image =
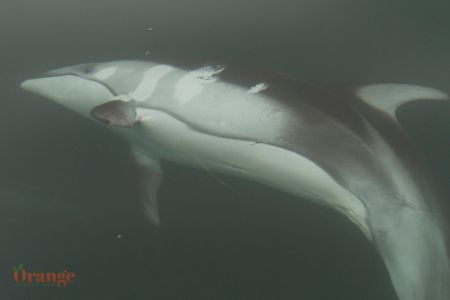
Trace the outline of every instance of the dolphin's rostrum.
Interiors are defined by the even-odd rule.
[[[159,224],[157,192],[163,177],[160,160],[168,160],[185,165],[209,170],[252,180],[332,208],[349,218],[376,247],[384,261],[399,299],[404,300],[450,300],[450,272],[446,221],[439,211],[439,194],[424,174],[414,147],[402,131],[395,117],[395,110],[403,104],[413,100],[448,100],[447,94],[431,88],[402,84],[375,84],[360,86],[315,85],[279,74],[251,72],[230,67],[209,65],[192,69],[180,68],[170,65],[136,61],[117,61],[95,64],[85,64],[59,69],[22,83],[23,88],[52,99],[90,119],[99,120],[130,142],[141,178],[140,187],[146,215],[155,225]]]

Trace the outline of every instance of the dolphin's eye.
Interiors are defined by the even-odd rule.
[[[89,66],[84,69],[84,73],[87,74],[93,73],[95,69],[94,70],[94,66]]]

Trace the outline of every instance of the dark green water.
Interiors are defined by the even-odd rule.
[[[8,0],[0,2],[0,105],[0,299],[54,299],[249,300],[258,299],[347,300],[381,300],[396,299],[382,262],[373,248],[349,222],[335,212],[248,182],[226,179],[245,196],[240,198],[205,173],[165,163],[166,179],[161,194],[161,230],[152,229],[143,219],[133,186],[127,145],[108,131],[44,99],[19,90],[18,85],[24,79],[42,71],[72,64],[120,59],[174,59],[230,62],[287,72],[309,80],[340,82],[351,81],[408,83],[427,85],[450,92],[450,6],[443,1],[362,1],[358,0],[288,1],[180,1],[117,1]],[[450,195],[450,103],[416,103],[402,109],[399,118],[426,156],[440,186]],[[77,273],[75,284],[63,289],[44,287],[18,287],[13,284],[12,267],[22,263],[31,271],[61,271],[66,269]],[[152,32],[145,32],[148,26],[155,28]]]

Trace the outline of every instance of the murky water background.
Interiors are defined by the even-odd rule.
[[[450,92],[450,6],[443,1],[375,1],[348,0],[253,1],[162,1],[121,1],[3,0],[0,4],[0,105],[0,299],[216,299],[220,300],[283,299],[358,299],[396,299],[379,257],[354,226],[334,212],[251,183],[230,179],[226,180],[245,195],[243,200],[204,172],[165,163],[166,179],[161,194],[161,230],[152,229],[143,219],[133,186],[127,145],[108,131],[42,98],[19,90],[18,85],[25,78],[48,69],[80,63],[121,59],[148,59],[218,61],[261,67],[286,72],[314,81],[339,81],[396,82],[428,85]],[[450,194],[450,103],[418,104],[403,108],[400,117],[407,130],[427,156],[441,186]],[[13,286],[11,268],[22,262],[31,271],[74,271],[78,275],[75,284],[64,289]],[[150,25],[154,31],[145,32]]]

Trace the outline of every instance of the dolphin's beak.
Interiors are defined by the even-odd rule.
[[[32,80],[39,79],[55,77],[69,75],[80,76],[83,71],[81,71],[87,67],[85,66],[89,66],[91,64],[81,64],[76,66],[64,67],[60,68],[41,73],[31,77],[27,80],[22,83],[21,86],[22,88],[26,89],[26,86],[30,84],[26,82],[29,80]]]
[[[61,76],[68,75],[77,75],[73,72],[72,68],[64,67],[66,68],[61,68],[41,73],[31,77],[20,84],[21,88],[32,92],[34,91],[34,88],[38,82],[39,82],[43,79],[48,79],[48,78]]]
[[[76,75],[76,74],[73,69],[74,68],[65,67],[64,68],[60,68],[44,72],[31,77],[30,79],[35,79],[52,77],[68,75]]]
[[[58,76],[52,72],[54,71],[50,71],[48,72],[41,73],[31,77],[30,78],[23,81],[20,85],[21,88],[28,91],[33,91],[33,87],[35,86],[37,82],[45,78],[49,77]]]
[[[43,78],[41,77],[37,77],[35,78],[28,79],[24,81],[20,84],[20,87],[25,90],[33,92],[37,82],[38,81]]]
[[[60,68],[48,71],[38,75],[40,78],[45,77],[51,77],[67,75],[75,75],[74,68],[75,67],[62,67],[64,68]]]

